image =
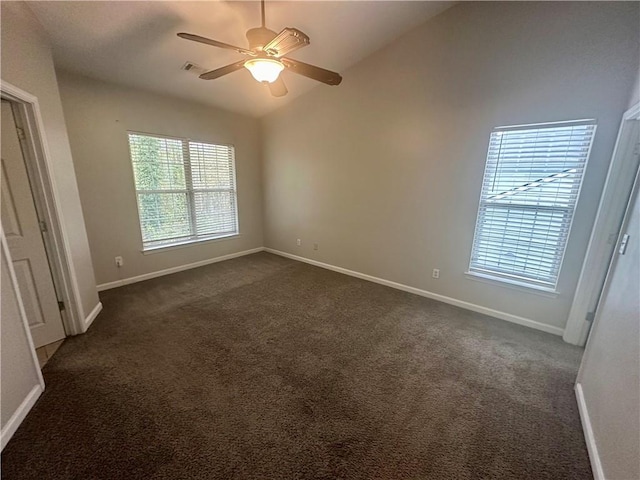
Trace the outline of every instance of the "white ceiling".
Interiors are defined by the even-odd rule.
[[[209,70],[243,59],[238,53],[184,40],[175,35],[179,32],[188,32],[243,47],[247,46],[245,31],[260,25],[260,4],[256,1],[188,1],[41,1],[28,4],[51,38],[57,67],[91,77],[171,95],[249,115],[260,116],[279,107],[313,88],[341,88],[327,86],[289,72],[282,73],[290,93],[282,98],[273,98],[266,87],[257,83],[245,69],[211,81],[199,80],[195,74],[180,69],[189,60]],[[310,36],[311,45],[290,54],[294,58],[344,74],[346,69],[404,33],[451,6],[454,2],[402,1],[266,1],[266,26],[277,32],[285,27],[296,27]]]

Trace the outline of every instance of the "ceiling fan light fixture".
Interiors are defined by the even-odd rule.
[[[266,58],[256,58],[245,61],[244,67],[247,68],[255,79],[260,82],[265,82],[272,83],[277,80],[280,73],[285,67],[280,61]]]

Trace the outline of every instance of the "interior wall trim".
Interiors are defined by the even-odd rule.
[[[579,413],[582,425],[592,470],[594,476],[594,480],[605,480],[604,473],[599,455],[589,414],[587,408],[581,383],[576,383],[575,390],[578,406]]]
[[[6,445],[12,437],[20,425],[32,408],[44,390],[43,385],[37,384],[32,388],[18,408],[13,414],[0,432],[0,450],[4,449]]]
[[[62,208],[59,191],[53,172],[54,159],[50,153],[38,98],[0,78],[0,93],[3,99],[13,102],[19,113],[16,117],[26,134],[24,156],[28,171],[33,168],[33,176],[29,175],[36,209],[47,223],[49,235],[42,235],[50,262],[52,277],[66,307],[62,317],[67,336],[85,333],[83,322],[84,316],[80,290],[73,262],[71,243],[68,237],[68,233],[62,221]]]
[[[98,301],[98,303],[92,310],[86,318],[84,319],[85,329],[88,329],[93,322],[101,311],[103,307],[102,303]]]
[[[265,247],[260,247],[251,249],[212,258],[188,264],[178,266],[153,272],[97,285],[97,290],[102,291],[158,277],[191,269],[219,262],[263,251]]]
[[[439,301],[507,321],[556,335],[562,336],[565,331],[561,328],[557,327],[522,317],[453,298],[388,280],[340,267],[284,252],[270,248],[264,248],[265,251],[288,258],[362,279],[414,294]]]

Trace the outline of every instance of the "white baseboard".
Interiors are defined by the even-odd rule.
[[[586,404],[581,383],[576,383],[575,388],[576,396],[582,425],[590,460],[593,474],[595,480],[605,480],[605,478],[596,443],[591,422]]]
[[[264,247],[259,247],[252,249],[243,251],[192,263],[178,266],[141,275],[97,285],[97,290],[102,291],[150,279],[183,271],[235,258],[263,251]]]
[[[4,448],[20,425],[32,408],[44,390],[40,383],[34,386],[3,428],[0,433],[0,450],[4,449]]]
[[[264,248],[265,251],[288,258],[362,279],[439,301],[504,320],[556,335],[562,336],[565,331],[561,328],[549,325],[533,320],[503,312],[446,296],[413,287],[340,267],[284,252],[270,248]]]
[[[101,311],[103,307],[102,303],[98,301],[98,303],[94,308],[84,320],[84,331],[86,332],[93,322],[97,316]]]

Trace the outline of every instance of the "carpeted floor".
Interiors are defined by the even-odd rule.
[[[104,310],[86,335],[69,338],[43,370],[47,389],[2,454],[2,479],[14,479],[449,479],[592,479],[572,386],[583,350],[564,344],[560,338],[389,288],[268,254],[261,253],[104,292],[101,296]]]

